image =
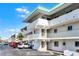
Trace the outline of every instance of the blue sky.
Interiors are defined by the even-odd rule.
[[[14,33],[18,32],[19,30],[20,29],[26,25],[26,24],[23,23],[23,22],[25,16],[26,14],[26,16],[33,11],[36,7],[40,6],[45,7],[45,8],[50,9],[55,6],[59,4],[57,3],[0,3],[0,36],[3,38],[8,38],[9,37]]]

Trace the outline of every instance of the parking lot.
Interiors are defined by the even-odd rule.
[[[2,45],[4,46],[0,46],[0,56],[54,56],[56,54],[52,54],[49,52],[42,52],[31,49],[23,49],[13,48],[7,45]]]

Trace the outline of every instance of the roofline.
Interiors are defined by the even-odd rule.
[[[28,21],[31,17],[34,13],[35,14],[36,11],[38,13],[39,12],[46,15],[50,15],[56,13],[58,11],[72,4],[73,3],[61,3],[51,9],[49,10],[43,7],[39,6],[34,10],[27,16],[24,18],[24,22],[28,22]],[[27,20],[26,21],[26,19],[27,19]],[[62,8],[62,7],[63,7],[63,8]]]
[[[36,8],[24,18],[24,23],[25,21],[25,20],[29,18],[33,13],[34,15],[34,12],[38,11],[38,13],[40,9],[41,10],[45,12],[49,12],[49,10],[43,7],[39,6]]]
[[[49,15],[56,13],[56,12],[65,8],[73,4],[74,3],[62,3],[53,8],[49,11]]]

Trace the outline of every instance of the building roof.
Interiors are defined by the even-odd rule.
[[[20,29],[22,30],[20,31],[27,30],[27,26],[26,26]]]
[[[36,16],[34,15],[40,14],[49,15],[54,14],[60,10],[61,10],[67,7],[73,3],[63,3],[61,4],[60,4],[49,10],[40,6],[38,6],[33,12],[32,10],[32,14],[31,12],[28,16],[26,16],[24,21],[27,22],[32,18]]]

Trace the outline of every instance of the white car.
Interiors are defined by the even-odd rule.
[[[29,45],[24,43],[19,43],[17,47],[20,48],[29,48]]]
[[[18,44],[17,47],[19,48],[23,48],[23,45],[22,44]]]

